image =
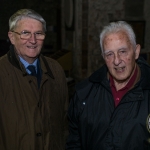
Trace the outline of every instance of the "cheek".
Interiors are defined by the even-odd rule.
[[[40,41],[39,40],[38,45],[42,46],[43,45],[43,41]]]
[[[15,39],[14,44],[14,45],[21,46],[26,44],[27,42],[27,40],[25,40]]]
[[[109,61],[107,61],[106,64],[109,70],[113,68],[113,62]]]
[[[128,71],[126,72],[130,72],[128,73],[132,72],[133,69],[135,65],[135,59],[130,57],[130,58],[125,59],[124,61],[126,68]]]
[[[125,60],[124,58],[124,62],[127,64],[130,64],[135,63],[135,59],[133,55],[132,57],[127,57]]]

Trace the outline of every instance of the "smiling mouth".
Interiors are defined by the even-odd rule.
[[[126,67],[119,67],[114,69],[118,72],[123,72],[125,68]]]
[[[26,46],[31,49],[35,49],[37,47],[35,46]]]

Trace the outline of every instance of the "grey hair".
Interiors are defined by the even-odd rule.
[[[126,33],[134,49],[136,48],[136,37],[134,32],[132,28],[127,22],[123,21],[118,21],[116,22],[112,22],[108,25],[104,27],[100,35],[100,45],[102,53],[103,55],[104,50],[103,45],[103,41],[106,36],[112,33],[116,33],[122,31]]]
[[[30,18],[35,19],[41,22],[42,23],[44,32],[46,32],[46,22],[41,15],[34,11],[35,10],[27,9],[21,9],[19,10],[10,17],[9,22],[9,29],[10,31],[14,30],[17,25],[17,22],[22,19],[26,18]]]

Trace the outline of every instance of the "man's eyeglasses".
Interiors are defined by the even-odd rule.
[[[111,51],[105,53],[104,51],[103,55],[106,60],[113,60],[115,56],[115,53]],[[117,51],[118,56],[123,57],[127,56],[128,54],[128,50],[126,49],[121,49]]]
[[[32,34],[31,32],[27,31],[23,31],[20,33],[14,31],[10,31],[15,33],[21,36],[19,37],[22,39],[23,39],[27,40],[31,38]],[[40,32],[37,32],[33,33],[36,39],[39,40],[44,40],[45,38],[45,33]]]

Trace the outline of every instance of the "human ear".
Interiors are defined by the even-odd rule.
[[[14,36],[12,32],[10,30],[8,33],[8,36],[12,44],[14,44]]]
[[[141,48],[140,44],[138,44],[136,45],[135,54],[135,59],[138,59],[140,52]]]

